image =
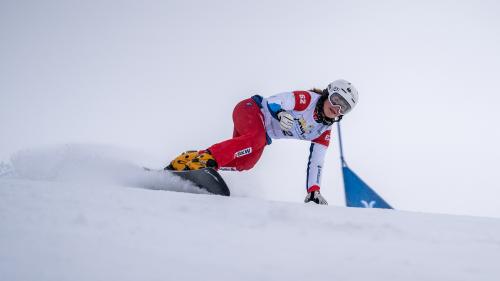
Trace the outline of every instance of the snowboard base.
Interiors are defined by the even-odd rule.
[[[163,172],[170,173],[189,181],[198,187],[207,191],[213,194],[225,196],[230,196],[230,191],[227,185],[223,179],[220,175],[215,169],[211,168],[202,168],[204,169],[194,170],[179,171],[171,170],[163,170]],[[151,169],[145,168],[145,170],[151,171]]]

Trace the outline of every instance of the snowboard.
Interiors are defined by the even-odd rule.
[[[207,191],[213,194],[225,196],[230,196],[230,191],[227,185],[219,173],[215,169],[211,168],[202,168],[204,169],[194,170],[179,171],[171,170],[161,170],[164,172],[173,174],[182,178],[189,181],[198,187]],[[151,171],[151,169],[145,168],[146,170]]]

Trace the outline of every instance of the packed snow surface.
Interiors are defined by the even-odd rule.
[[[106,148],[68,147],[18,152],[12,159],[12,163],[0,165],[0,280],[219,280],[440,280],[500,280],[500,219],[428,214],[372,209],[355,209],[311,204],[269,201],[238,194],[239,186],[230,186],[235,196],[230,198],[207,194],[186,182],[162,172],[148,172]]]

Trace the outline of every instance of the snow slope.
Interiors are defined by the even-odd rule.
[[[0,182],[0,280],[254,280],[500,280],[500,219],[427,214],[373,209],[359,209],[268,201],[240,194],[238,185],[230,187],[236,196],[231,198],[199,194],[199,190],[187,183],[164,174],[144,172],[139,166],[125,159],[125,155],[104,147],[66,146],[20,152],[12,157],[12,170],[8,171],[4,164]]]

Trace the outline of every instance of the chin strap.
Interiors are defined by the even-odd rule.
[[[341,115],[339,116],[332,121],[332,124],[338,122],[340,122],[342,119],[344,115]]]
[[[343,116],[344,115],[341,115],[339,116],[334,119],[329,118],[325,116],[323,121],[321,122],[325,125],[330,125],[328,126],[335,124],[333,123],[340,122],[342,120]]]

